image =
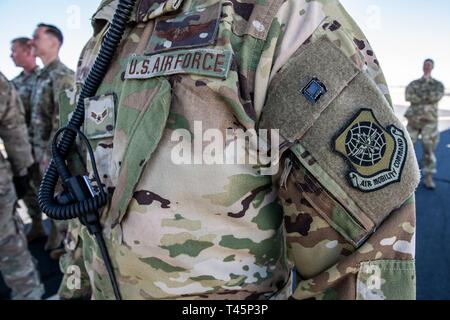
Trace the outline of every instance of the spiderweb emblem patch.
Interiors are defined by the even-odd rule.
[[[379,190],[389,185],[400,181],[407,154],[407,143],[403,131],[392,125],[383,127],[375,117],[371,109],[361,109],[360,112],[348,126],[341,131],[335,141],[335,151],[343,155],[350,165],[351,170],[347,177],[353,187],[363,192],[371,192]]]
[[[364,167],[370,167],[380,162],[383,158],[386,152],[387,143],[384,135],[384,131],[376,124],[369,122],[362,122],[354,125],[348,133],[345,145],[347,154],[352,162]]]

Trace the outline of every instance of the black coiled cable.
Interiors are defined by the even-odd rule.
[[[132,11],[137,0],[120,0],[111,24],[103,41],[102,46],[93,66],[81,90],[78,100],[77,105],[72,117],[57,146],[57,154],[64,160],[67,156],[71,148],[75,144],[75,140],[84,121],[85,113],[85,99],[96,95],[96,93],[104,78],[123,36]],[[100,193],[81,202],[70,204],[62,204],[55,199],[55,191],[60,176],[69,174],[61,169],[62,163],[58,167],[54,159],[52,159],[40,187],[39,194],[39,203],[41,210],[51,218],[57,220],[68,220],[78,218],[83,222],[83,218],[88,215],[98,211],[107,204],[107,194],[104,192],[101,184],[99,184]],[[112,267],[103,237],[100,231],[95,234],[111,279],[116,298],[120,300],[120,295],[114,275]],[[59,167],[62,172],[57,171]]]

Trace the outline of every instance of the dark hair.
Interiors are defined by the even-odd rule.
[[[41,27],[46,28],[45,34],[46,33],[50,34],[56,37],[60,43],[62,45],[64,41],[64,37],[62,31],[57,27],[53,25],[42,23],[41,23],[36,27],[41,28]]]
[[[26,37],[18,37],[20,38],[16,38],[11,41],[11,44],[15,44],[15,43],[19,44],[22,48],[31,49],[31,45],[30,43],[31,39]]]
[[[430,59],[426,59],[424,62],[424,63],[429,62],[431,62],[434,68],[435,63],[434,60],[429,58]]]

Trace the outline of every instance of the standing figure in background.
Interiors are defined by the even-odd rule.
[[[406,101],[412,103],[405,116],[408,120],[408,124],[407,128],[414,144],[421,136],[424,150],[424,161],[422,170],[425,176],[425,186],[429,189],[435,189],[436,187],[432,177],[437,173],[437,161],[435,153],[439,142],[438,115],[438,103],[443,97],[445,92],[445,88],[443,84],[432,77],[432,72],[434,68],[434,61],[428,58],[424,63],[423,69],[424,73],[423,77],[410,83],[406,90]]]
[[[2,73],[0,73],[0,138],[4,143],[7,159],[0,151],[0,271],[6,283],[11,290],[13,299],[23,299],[38,300],[42,298],[44,291],[33,257],[28,250],[27,243],[22,224],[17,214],[16,208],[17,200],[24,196],[28,187],[28,168],[32,165],[33,161],[24,114],[24,109],[15,89]]]
[[[78,220],[71,220],[66,243],[67,254],[62,257],[60,265],[64,275],[59,292],[61,299],[112,299],[120,296],[128,300],[148,299],[231,300],[299,299],[386,300],[415,299],[415,191],[420,179],[417,160],[407,131],[395,115],[380,64],[365,35],[337,0],[237,0],[136,0],[132,1],[102,0],[92,20],[94,34],[81,53],[76,77],[77,87],[91,84],[97,73],[94,60],[103,61],[109,31],[116,33],[128,7],[131,15],[120,43],[98,88],[84,100],[84,132],[91,145],[96,164],[83,155],[88,172],[93,172],[96,165],[109,198],[108,205],[101,210],[101,224],[118,284],[114,291],[100,253],[103,248]],[[270,131],[272,170],[249,159],[264,149],[242,137],[266,140]],[[61,97],[61,126],[66,125],[80,96],[80,91]],[[83,163],[75,154],[67,160],[82,167]],[[77,270],[79,287],[73,286],[73,270]],[[214,151],[205,143],[214,140]]]
[[[30,134],[31,117],[32,109],[31,102],[31,98],[33,90],[36,85],[37,79],[39,72],[39,68],[36,62],[36,57],[33,52],[33,48],[31,44],[31,39],[24,37],[14,39],[11,43],[11,57],[14,63],[18,67],[23,68],[23,71],[15,78],[12,81],[16,88],[22,101],[25,111],[25,117],[28,131]],[[42,221],[42,214],[40,210],[37,197],[40,181],[39,164],[35,161],[30,168],[30,184],[27,193],[23,199],[28,209],[28,213],[32,220],[32,225],[27,237],[29,242],[46,236]]]
[[[32,143],[35,160],[39,163],[41,178],[45,171],[51,157],[49,145],[51,140],[59,125],[59,107],[58,103],[59,97],[64,90],[71,88],[74,82],[74,72],[59,60],[59,52],[64,40],[62,32],[56,26],[45,24],[39,24],[34,33],[32,43],[36,56],[42,60],[44,67],[39,74],[35,89],[33,90],[32,99],[32,112],[31,125]],[[47,250],[51,250],[51,256],[56,260],[63,252],[62,247],[62,241],[64,237],[65,223],[59,222],[52,222],[53,226],[46,247]]]

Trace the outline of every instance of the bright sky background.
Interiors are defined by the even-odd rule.
[[[421,76],[421,68],[423,60],[428,57],[435,59],[436,63],[435,77],[444,82],[450,88],[450,0],[342,0],[343,4],[360,25],[370,40],[386,74],[390,86],[404,86],[410,81]],[[101,0],[0,0],[0,11],[1,15],[0,24],[0,68],[10,79],[21,71],[15,68],[9,56],[10,39],[20,36],[30,36],[38,23],[43,22],[55,24],[62,28],[66,38],[61,55],[63,61],[72,68],[76,67],[77,59],[84,44],[90,36],[91,32],[89,20]]]

